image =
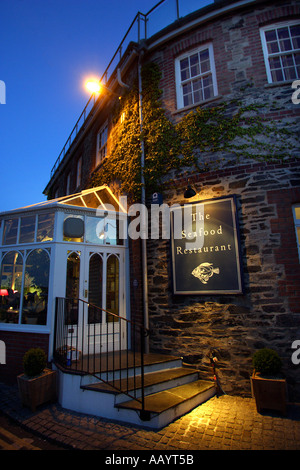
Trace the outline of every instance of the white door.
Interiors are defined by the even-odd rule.
[[[122,320],[120,322],[119,316],[126,317],[124,297],[124,251],[116,249],[104,250],[103,248],[85,247],[85,274],[83,290],[84,308],[84,314],[83,325],[85,330],[86,344],[85,354],[90,353],[96,353],[122,349],[122,340],[125,336],[126,325],[126,321]]]
[[[80,250],[76,247],[68,247],[66,254],[67,259],[66,268],[66,298],[70,299],[67,304],[69,331],[68,344],[74,348],[80,350],[84,355],[123,349],[126,339],[126,320],[120,320],[119,316],[126,318],[125,297],[125,250],[116,248],[80,246]]]

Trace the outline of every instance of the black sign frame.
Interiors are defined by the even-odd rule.
[[[173,293],[177,295],[206,295],[243,294],[244,289],[241,256],[241,248],[237,210],[236,195],[190,202],[185,204],[171,207],[171,257]],[[194,220],[190,233],[190,227],[184,228],[181,239],[174,237],[174,223],[175,211],[181,211],[181,217],[183,221],[183,208],[190,207],[193,212],[193,217],[201,219],[200,226],[196,226],[201,234],[201,241],[198,247],[189,243],[196,239],[188,236],[198,232],[193,232],[196,224]]]

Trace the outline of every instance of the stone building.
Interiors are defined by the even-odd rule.
[[[170,2],[162,3],[145,15],[137,14],[139,36],[136,41],[127,43],[116,62],[110,65],[103,76],[105,88],[99,97],[92,96],[54,166],[45,191],[50,201],[106,184],[117,198],[126,195],[128,207],[141,202],[147,205],[150,232],[136,239],[128,238],[128,269],[126,277],[127,318],[143,321],[150,330],[148,347],[151,352],[182,356],[184,361],[199,369],[204,379],[212,380],[211,356],[216,356],[219,382],[225,393],[249,396],[253,352],[262,347],[274,348],[282,358],[291,402],[300,398],[299,365],[292,358],[296,342],[300,340],[300,282],[299,250],[300,234],[299,101],[300,71],[300,5],[294,0],[271,2],[267,0],[215,1],[198,10],[180,16],[180,1],[175,21],[152,34],[142,28],[151,24],[152,15]],[[183,218],[182,207],[191,209],[193,225],[185,230],[179,242],[174,235],[174,225],[168,223]],[[155,223],[160,236],[152,234],[151,215],[157,208],[157,195],[160,209],[169,207],[167,223]],[[196,247],[189,244],[195,231],[201,240]],[[138,212],[129,212],[129,223],[133,222]],[[187,185],[192,192],[188,200],[185,196]],[[171,236],[163,236],[164,228]]]

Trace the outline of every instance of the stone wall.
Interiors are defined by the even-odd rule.
[[[250,395],[249,375],[252,371],[251,356],[258,347],[272,347],[278,351],[284,362],[284,371],[288,378],[291,399],[299,399],[299,367],[293,365],[291,360],[293,340],[300,339],[300,268],[292,210],[292,204],[300,201],[300,187],[294,186],[300,173],[298,160],[283,164],[254,163],[225,169],[193,177],[196,189],[201,188],[201,192],[194,200],[204,200],[227,195],[237,195],[238,212],[244,280],[244,295],[200,296],[173,295],[171,281],[171,252],[168,240],[149,240],[148,245],[149,309],[152,350],[181,355],[185,361],[198,367],[205,378],[212,378],[210,355],[214,349],[218,358],[218,372],[223,390],[227,393]],[[177,191],[171,190],[167,193],[164,202],[171,204],[184,203],[183,194],[185,187],[182,181],[178,181]]]

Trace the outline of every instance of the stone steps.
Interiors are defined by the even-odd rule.
[[[145,356],[144,393],[144,410],[142,410],[141,397],[141,375],[133,375],[132,370],[128,371],[126,377],[122,376],[122,370],[115,372],[113,379],[106,383],[99,380],[91,382],[91,377],[86,377],[80,387],[83,392],[88,393],[90,399],[97,400],[97,394],[102,403],[106,402],[106,407],[113,406],[114,410],[111,414],[116,419],[149,428],[160,429],[215,395],[215,386],[213,382],[199,379],[199,371],[183,363],[181,358],[157,355]]]

